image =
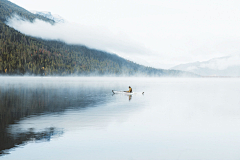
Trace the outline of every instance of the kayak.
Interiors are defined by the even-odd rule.
[[[133,92],[129,93],[131,92],[121,91],[116,91],[112,90],[113,94],[122,94],[129,95],[140,94],[144,94],[144,92]]]

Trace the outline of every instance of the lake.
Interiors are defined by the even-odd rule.
[[[155,160],[190,160],[195,159],[204,160],[208,159],[215,160],[233,160],[240,159],[240,78],[144,78],[138,77],[134,78],[114,77],[18,77],[0,77],[0,159],[13,160],[21,159],[42,160],[64,160],[68,159],[75,160],[81,159],[94,160],[121,160],[129,159],[144,160],[148,159]],[[111,90],[128,90],[128,86],[132,87],[134,92],[146,92],[143,94],[135,94],[131,96],[123,94],[113,94]]]

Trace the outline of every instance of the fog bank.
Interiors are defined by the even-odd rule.
[[[143,45],[144,44],[137,43],[133,41],[126,35],[119,33],[120,34],[115,34],[111,32],[107,29],[103,27],[99,26],[95,26],[79,25],[81,24],[67,22],[63,23],[57,23],[53,25],[44,21],[37,19],[32,23],[30,21],[22,19],[18,16],[14,16],[8,20],[6,24],[22,33],[27,35],[44,39],[49,40],[59,40],[64,42],[68,44],[77,44],[84,45],[88,47],[109,52],[111,53],[115,53],[123,57],[127,57],[129,55],[147,55],[152,52]]]

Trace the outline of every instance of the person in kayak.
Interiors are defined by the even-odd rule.
[[[125,91],[127,92],[132,93],[132,89],[129,85],[129,91]]]

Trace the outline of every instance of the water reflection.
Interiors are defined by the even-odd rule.
[[[47,128],[43,131],[41,132],[37,132],[33,131],[35,130],[34,128],[30,128],[29,131],[24,132],[16,133],[9,134],[9,133],[5,131],[1,131],[0,136],[0,155],[8,154],[9,153],[9,149],[26,144],[29,142],[39,142],[50,141],[52,137],[57,137],[62,135],[63,134],[63,130],[61,130],[51,127],[52,128]]]
[[[177,159],[185,160],[200,159],[240,159],[239,151],[240,145],[240,122],[239,93],[240,83],[239,79],[170,79],[112,78],[76,78],[76,80],[60,79],[56,82],[56,77],[50,81],[39,78],[31,80],[26,79],[17,83],[2,82],[0,77],[1,107],[1,141],[5,140],[1,145],[6,149],[29,142],[35,142],[36,137],[43,137],[40,141],[46,141],[51,143],[34,143],[10,150],[10,155],[3,157],[7,159],[37,159],[42,160],[63,159],[131,159],[166,159],[170,160]],[[146,95],[138,94],[130,96],[122,94],[112,96],[112,90],[120,90],[130,83],[136,92],[144,91]],[[22,143],[16,142],[17,138]]]
[[[129,101],[131,101],[132,97],[132,95],[129,95]]]
[[[54,82],[44,81],[43,83],[40,81],[34,83],[30,82],[24,82],[22,81],[18,82],[12,80],[0,83],[0,155],[6,154],[8,150],[17,146],[26,144],[29,141],[50,141],[51,137],[55,135],[59,136],[63,134],[63,128],[56,128],[52,127],[48,128],[44,128],[40,131],[38,131],[34,128],[28,128],[24,130],[20,128],[15,129],[13,126],[17,124],[21,120],[25,118],[33,116],[37,116],[45,114],[60,114],[67,109],[84,109],[87,107],[93,106],[97,103],[104,103],[104,95],[93,98],[92,94],[98,94],[99,91],[95,91],[94,87],[90,87],[85,85],[81,85],[78,83],[74,83],[67,85],[66,82],[57,84]]]
[[[132,95],[124,95],[123,93],[123,96],[128,98],[129,101],[133,100],[132,99]],[[113,96],[117,95],[113,93],[112,96]],[[116,96],[121,96],[119,94]]]

